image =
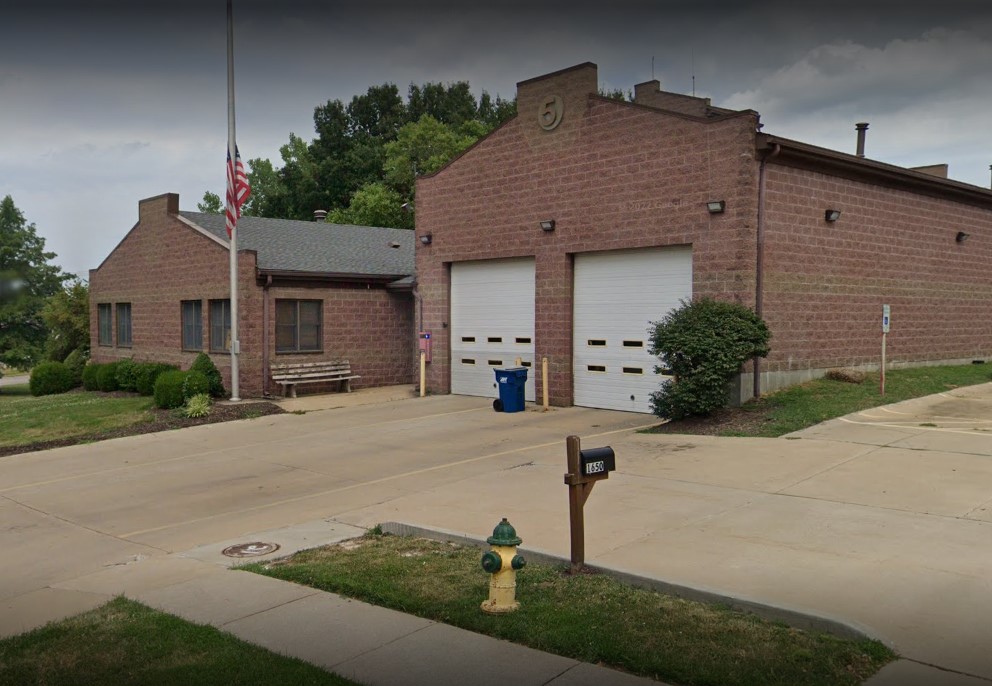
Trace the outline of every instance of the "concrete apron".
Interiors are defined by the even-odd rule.
[[[873,426],[843,422],[815,427],[816,438],[743,439],[635,434],[629,429],[651,418],[581,409],[496,415],[463,399],[446,397],[207,427],[6,458],[0,461],[0,540],[13,555],[0,579],[0,636],[99,605],[115,591],[113,583],[90,586],[76,581],[94,573],[120,577],[124,589],[173,584],[203,568],[204,562],[167,553],[212,541],[253,539],[251,532],[322,518],[353,532],[384,521],[401,521],[485,538],[502,515],[510,518],[526,544],[563,557],[568,555],[564,435],[580,433],[585,448],[610,443],[617,451],[618,471],[595,489],[586,507],[587,560],[592,564],[818,616],[838,618],[887,641],[906,657],[963,673],[992,677],[992,658],[985,652],[985,619],[992,607],[988,576],[990,442],[985,427],[912,406],[888,408],[913,417],[902,424]],[[992,384],[929,401],[952,401],[983,414]],[[275,478],[282,492],[257,491]],[[333,472],[336,486],[321,479]]]

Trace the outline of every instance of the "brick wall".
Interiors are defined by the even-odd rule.
[[[417,276],[424,307],[424,328],[434,331],[434,352],[427,383],[434,392],[449,392],[449,263],[468,260],[534,256],[536,272],[536,312],[535,349],[537,358],[548,356],[551,402],[564,406],[572,402],[572,256],[579,252],[689,244],[693,245],[693,290],[696,295],[712,295],[753,305],[754,289],[757,167],[754,161],[755,116],[751,113],[706,121],[598,97],[595,65],[584,66],[518,84],[518,115],[436,175],[417,180],[417,233],[434,235],[431,246],[417,245]],[[538,123],[538,111],[549,93],[561,97],[565,110],[559,127],[547,132]],[[727,212],[710,216],[704,204],[710,200],[726,200]],[[555,219],[556,231],[544,233],[537,223],[544,219]]]
[[[168,194],[139,201],[139,221],[97,270],[90,270],[91,346],[94,362],[108,362],[124,358],[140,361],[160,361],[188,368],[199,352],[182,350],[181,300],[202,300],[203,351],[208,352],[224,377],[225,386],[230,390],[230,356],[226,353],[209,353],[209,299],[229,299],[229,252],[225,246],[178,220],[178,194]],[[257,334],[261,319],[261,301],[255,285],[255,254],[242,251],[239,255],[239,298],[242,350],[239,360],[240,395],[248,396],[261,394],[261,357]],[[117,321],[115,311],[113,341],[111,347],[98,344],[97,304],[130,302],[132,313],[132,347],[126,348],[116,346]]]
[[[181,300],[202,300],[203,350],[211,355],[230,391],[230,354],[210,352],[209,300],[229,298],[229,251],[225,246],[177,219],[178,195],[168,194],[139,202],[139,221],[98,269],[90,271],[91,343],[93,361],[107,362],[122,358],[167,362],[187,369],[198,353],[182,351]],[[269,343],[271,363],[348,356],[356,373],[363,376],[352,387],[412,382],[414,340],[412,302],[410,294],[387,292],[382,286],[324,285],[319,288],[287,288],[276,286],[270,289]],[[256,255],[248,250],[239,252],[240,394],[244,397],[260,396],[263,391],[263,289],[256,281]],[[324,355],[275,355],[275,297],[324,299]],[[112,346],[99,346],[97,304],[131,302],[133,346],[126,348],[116,346],[116,315]],[[321,389],[308,385],[303,392]]]
[[[271,364],[279,364],[316,361],[327,359],[348,359],[353,373],[362,377],[351,381],[351,388],[413,383],[415,375],[413,357],[416,344],[413,316],[413,300],[410,293],[388,291],[381,286],[370,287],[363,284],[338,284],[331,286],[312,287],[290,286],[274,286],[268,289],[270,319],[269,346]],[[318,299],[322,301],[323,352],[318,353],[277,353],[275,346],[275,302],[280,299]],[[298,388],[298,393],[317,392],[331,389],[333,385],[307,384]],[[275,395],[281,393],[281,387],[272,384],[268,390]]]
[[[769,372],[789,373],[843,366],[877,365],[880,359],[882,304],[890,304],[892,323],[887,342],[887,358],[895,364],[992,357],[992,278],[988,267],[992,264],[992,210],[799,168],[771,164],[767,165],[764,316],[773,333],[772,352],[765,366]],[[823,219],[826,208],[842,210],[840,220],[830,223]],[[973,234],[972,240],[956,243],[958,230]]]

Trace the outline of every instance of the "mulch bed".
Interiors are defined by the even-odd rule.
[[[0,457],[122,437],[216,423],[286,413],[281,407],[269,402],[250,401],[237,404],[213,404],[208,416],[199,418],[184,418],[174,410],[150,409],[152,420],[101,432],[34,443],[28,445],[0,447]],[[107,393],[108,396],[117,395],[133,397],[131,393]]]
[[[695,417],[664,423],[647,430],[650,433],[660,433],[706,435],[724,435],[738,433],[744,433],[750,435],[757,435],[760,427],[771,420],[771,409],[750,405],[747,409],[739,407],[730,407],[719,410],[706,417]]]

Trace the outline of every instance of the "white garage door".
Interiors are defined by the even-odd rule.
[[[532,402],[535,397],[534,367],[535,265],[533,258],[455,263],[451,266],[451,386],[453,394],[498,397],[494,368],[514,367],[517,358],[530,369],[525,389],[525,399]]]
[[[573,372],[574,405],[650,413],[650,394],[658,389],[664,377],[654,372],[658,359],[649,354],[648,323],[660,320],[683,299],[692,296],[692,255],[690,246],[670,248],[576,254],[574,268]]]

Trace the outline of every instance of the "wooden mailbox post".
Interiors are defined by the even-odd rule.
[[[584,564],[584,519],[583,508],[595,483],[600,480],[607,479],[610,472],[615,470],[615,453],[610,446],[582,451],[579,437],[572,435],[566,438],[568,472],[564,476],[564,482],[569,488],[569,502],[571,557],[571,573],[578,573]]]

